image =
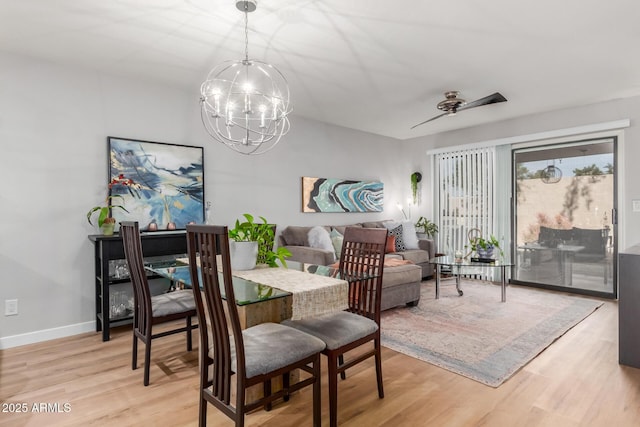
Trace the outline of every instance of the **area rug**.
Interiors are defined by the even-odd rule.
[[[381,326],[382,345],[402,353],[446,369],[492,387],[497,387],[505,381],[565,333],[600,307],[602,302],[592,299],[508,285],[506,303],[500,302],[500,286],[489,282],[467,280],[462,282],[463,295],[459,297],[452,282],[441,284],[440,298],[435,300],[435,285],[433,281],[423,282],[418,307],[402,307],[382,312]]]

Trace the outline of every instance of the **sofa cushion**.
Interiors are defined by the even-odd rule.
[[[402,221],[403,235],[403,240],[406,249],[419,249],[417,236],[415,227],[412,221]]]
[[[389,234],[390,235],[395,237],[395,251],[397,252],[404,251],[406,248],[404,244],[403,237],[403,229],[401,224],[399,225],[398,225],[393,228],[389,228],[388,232]]]
[[[412,261],[414,264],[428,263],[430,254],[426,251],[418,249],[410,249],[403,251],[400,255],[406,260]]]
[[[385,267],[383,275],[383,288],[406,284],[416,282],[421,282],[422,278],[422,268],[413,264],[408,264],[391,267]]]
[[[285,241],[285,245],[302,246],[309,246],[308,233],[312,227],[304,226],[288,226],[283,230],[281,234],[281,238]]]
[[[309,230],[308,235],[309,247],[323,249],[333,252],[335,257],[335,249],[332,242],[330,235],[328,231],[325,227],[320,226],[315,226]]]
[[[387,221],[374,221],[372,222],[364,222],[362,223],[362,227],[367,228],[385,228],[385,227],[384,223]]]
[[[340,233],[335,229],[335,228],[331,230],[330,236],[331,240],[334,250],[336,258],[339,259],[341,255],[341,252],[343,244],[344,236]]]
[[[311,264],[324,265],[328,265],[334,262],[335,254],[333,250],[329,251],[321,249],[313,248],[306,246],[285,246],[292,254],[292,256],[288,260]]]
[[[362,225],[360,224],[351,224],[353,225],[336,226],[332,226],[333,229],[337,230],[340,234],[344,235],[346,227],[362,227]]]
[[[391,253],[395,252],[395,236],[388,234],[386,242],[385,253]]]

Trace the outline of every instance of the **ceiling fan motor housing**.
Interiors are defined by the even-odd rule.
[[[455,113],[458,108],[466,104],[466,102],[464,99],[458,98],[459,92],[457,91],[449,91],[445,93],[446,99],[438,103],[437,106],[438,109],[446,112]]]

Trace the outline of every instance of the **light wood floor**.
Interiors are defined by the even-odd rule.
[[[618,365],[617,303],[607,300],[602,307],[566,334],[500,387],[495,389],[387,349],[383,353],[385,399],[377,399],[374,364],[367,362],[349,372],[347,380],[339,382],[339,425],[344,426],[544,426],[598,426],[615,427],[640,425],[640,370]],[[156,340],[152,354],[151,384],[147,388],[142,385],[142,370],[130,370],[131,332],[123,328],[113,331],[111,341],[103,343],[99,334],[92,333],[5,350],[0,353],[0,401],[5,411],[8,404],[27,403],[30,411],[34,403],[58,403],[63,411],[65,402],[71,407],[68,413],[0,413],[0,426],[197,426],[197,352],[186,353],[183,337],[174,336]],[[258,411],[247,416],[247,426],[297,427],[311,424],[310,391],[305,391],[292,397],[290,402],[278,405],[270,412]],[[233,426],[228,419],[210,406],[208,426]],[[328,397],[323,383],[323,425],[328,425]]]

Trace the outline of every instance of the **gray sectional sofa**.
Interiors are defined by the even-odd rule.
[[[433,240],[427,239],[418,239],[418,249],[408,249],[401,251],[388,252],[386,257],[390,258],[410,260],[412,264],[389,266],[384,267],[382,300],[381,307],[383,311],[400,305],[417,305],[420,298],[420,284],[422,279],[433,275],[433,266],[428,263],[429,259],[435,255],[435,245]],[[292,254],[291,260],[306,263],[324,265],[332,264],[337,261],[334,250],[311,246],[309,236],[312,226],[288,226],[281,230],[278,237],[278,245],[287,248]],[[345,227],[350,226],[373,228],[386,228],[385,223],[390,221],[376,221],[340,226],[322,226],[329,232],[344,234]]]

